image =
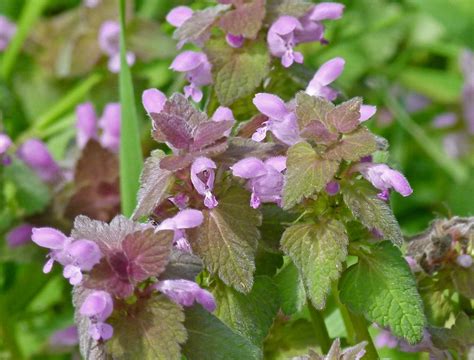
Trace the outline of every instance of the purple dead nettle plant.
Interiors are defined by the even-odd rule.
[[[101,51],[108,56],[108,69],[113,73],[118,73],[120,69],[120,48],[119,44],[120,28],[120,24],[115,21],[110,20],[104,22],[101,26],[99,30],[98,36],[98,40]],[[135,63],[136,57],[133,52],[128,51],[126,54],[126,59],[129,66],[133,65]],[[86,4],[86,6],[91,7],[95,7],[98,3],[98,2],[93,6]]]

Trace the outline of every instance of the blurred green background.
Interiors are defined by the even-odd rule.
[[[305,65],[315,71],[325,60],[341,55],[346,61],[346,68],[336,84],[345,97],[364,96],[364,103],[378,105],[378,114],[367,123],[373,131],[389,140],[390,146],[389,164],[406,175],[414,190],[413,195],[405,199],[395,193],[391,199],[395,212],[406,235],[420,232],[437,216],[472,215],[474,208],[474,159],[473,134],[468,134],[468,120],[463,117],[463,88],[468,78],[459,65],[463,52],[474,49],[474,2],[470,0],[355,0],[342,2],[347,6],[342,20],[327,22],[326,36],[330,45],[309,44],[301,46],[305,59]],[[65,163],[70,155],[68,148],[75,136],[74,109],[78,103],[89,100],[100,110],[107,102],[118,101],[118,77],[106,70],[106,59],[100,55],[96,39],[99,26],[106,19],[117,17],[117,4],[113,1],[102,0],[110,5],[85,14],[80,0],[0,0],[0,13],[16,23],[25,41],[18,41],[18,55],[0,53],[1,78],[0,83],[0,131],[5,131],[17,142],[33,136],[46,141],[56,160]],[[0,219],[0,358],[29,358],[36,359],[71,358],[71,352],[51,348],[48,340],[55,331],[72,324],[73,314],[70,298],[70,287],[58,271],[46,276],[41,271],[44,253],[30,246],[12,249],[5,244],[4,234],[28,214],[28,208],[36,204],[28,204],[23,207],[2,206]],[[210,5],[211,1],[138,0],[129,2],[128,45],[138,56],[132,71],[141,128],[143,150],[146,154],[155,146],[150,137],[150,125],[140,102],[141,93],[145,88],[156,87],[168,94],[181,90],[185,80],[167,68],[176,54],[175,43],[171,39],[173,28],[163,20],[168,11],[177,5],[186,4],[197,9]],[[442,129],[433,125],[434,117],[447,112],[456,113],[457,123]],[[337,321],[330,325],[337,334]]]

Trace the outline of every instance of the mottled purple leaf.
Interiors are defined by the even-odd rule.
[[[220,27],[226,32],[236,35],[240,35],[250,39],[255,39],[262,25],[262,22],[265,16],[265,0],[254,0],[249,2],[240,4],[233,10],[228,12],[222,16],[219,22]]]
[[[348,133],[356,129],[359,124],[360,112],[360,108],[362,104],[362,100],[359,96],[343,103],[339,105],[328,113],[326,117],[328,124],[336,129],[340,133]]]
[[[182,156],[178,155],[168,155],[161,159],[160,163],[160,167],[163,169],[170,171],[176,171],[184,168],[188,166],[193,162],[194,158],[193,154],[187,154]]]
[[[326,126],[329,131],[328,125],[326,121],[326,115],[334,109],[334,105],[332,103],[321,97],[316,97],[309,95],[302,91],[297,93],[296,98],[296,111],[297,119],[300,130],[305,129],[308,125],[314,121],[318,121]]]
[[[233,122],[234,121],[228,120],[218,122],[212,121],[208,121],[200,124],[196,130],[193,143],[191,147],[191,151],[196,151],[201,149],[207,146],[212,144],[218,140],[224,137],[224,133],[229,129],[232,128]]]
[[[340,141],[329,148],[324,157],[331,160],[339,160],[343,159],[349,161],[355,161],[360,159],[361,157],[369,155],[376,151],[377,149],[375,136],[365,127],[360,127],[359,129],[349,134],[344,135]]]
[[[304,138],[313,140],[317,143],[330,144],[336,141],[340,136],[336,133],[330,132],[326,126],[321,122],[317,120],[307,123],[307,125],[301,132],[301,136]]]

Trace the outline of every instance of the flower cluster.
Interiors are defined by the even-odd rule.
[[[99,29],[98,40],[100,48],[104,54],[105,54],[109,57],[108,64],[108,69],[113,73],[118,73],[120,69],[120,47],[119,43],[120,35],[120,26],[118,22],[109,20],[104,22]],[[133,65],[135,61],[135,54],[130,51],[126,53],[126,58],[128,65]],[[86,5],[90,7],[94,7],[95,6]]]

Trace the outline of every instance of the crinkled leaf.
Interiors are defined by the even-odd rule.
[[[279,308],[279,302],[278,289],[271,279],[266,276],[257,276],[251,291],[247,294],[242,294],[220,282],[217,285],[212,291],[215,297],[217,303],[216,316],[236,332],[255,344],[256,346],[261,347],[265,338],[268,334],[271,326]]]
[[[462,354],[466,355],[471,347],[474,346],[474,321],[469,318],[465,313],[461,312],[457,317],[454,325],[450,329],[444,328],[430,327],[429,330],[433,342],[435,346],[441,349],[452,350],[458,351]]]
[[[187,337],[185,327],[183,323],[185,319],[184,313],[181,307],[162,295],[148,299],[140,299],[135,304],[129,305],[125,305],[127,311],[111,318],[107,321],[114,327],[114,335],[106,344],[107,352],[111,354],[114,358],[123,359],[133,359],[154,360],[161,359],[165,360],[176,359],[181,359],[180,350],[180,345],[184,343]]]
[[[303,91],[299,91],[296,96],[296,112],[297,116],[298,124],[301,130],[302,130],[312,122],[314,121],[318,121],[325,125],[326,125],[326,118],[327,114],[334,110],[334,105],[330,102],[321,97],[317,97],[309,95]]]
[[[225,32],[236,35],[242,35],[246,38],[255,39],[262,25],[262,22],[265,16],[265,0],[252,0],[252,1],[238,5],[236,9],[228,12],[222,16],[219,22],[220,26]]]
[[[192,142],[192,139],[198,125],[208,120],[207,115],[197,109],[181,94],[175,93],[166,101],[161,113],[150,113],[153,120],[153,135],[157,141],[161,141],[164,135],[166,140],[176,148],[181,149],[187,149]]]
[[[143,230],[142,225],[133,221],[122,215],[116,216],[109,224],[104,222],[90,219],[86,216],[81,215],[76,217],[73,228],[70,236],[75,239],[86,239],[96,242],[103,254],[120,249],[122,241],[128,235],[137,231]]]
[[[246,42],[241,48],[236,49],[229,46],[223,38],[210,40],[206,46],[205,51],[209,59],[213,66],[212,70],[215,89],[220,104],[224,106],[228,106],[238,99],[251,94],[258,87],[269,72],[270,57],[266,45],[263,41]]]
[[[72,300],[74,307],[74,320],[78,330],[79,342],[79,349],[81,354],[84,359],[93,360],[107,360],[111,358],[106,352],[105,349],[104,344],[92,339],[89,334],[90,320],[86,317],[81,315],[79,312],[80,307],[89,293],[94,290],[87,289],[82,286],[74,286],[72,294]]]
[[[189,230],[189,238],[193,249],[203,260],[206,267],[210,272],[218,275],[227,285],[232,286],[239,291],[247,293],[251,290],[253,283],[253,274],[255,270],[254,258],[258,240],[260,236],[257,226],[261,223],[260,213],[249,206],[249,195],[245,190],[238,188],[230,188],[222,197],[218,197],[219,204],[216,208],[209,210],[203,210],[204,222],[200,227]]]
[[[362,314],[370,321],[375,322],[384,327],[389,327],[395,336],[405,338],[409,343],[414,344],[422,339],[425,322],[422,302],[417,290],[415,280],[408,265],[399,249],[387,240],[375,245],[370,249],[370,253],[361,252],[358,263],[348,268],[344,273],[339,283],[341,301],[356,313]]]
[[[174,33],[173,38],[179,41],[179,45],[189,42],[193,43],[198,46],[202,46],[209,38],[211,29],[220,14],[229,8],[229,5],[219,5],[207,8],[201,11],[197,11],[193,13],[192,17],[185,21]]]
[[[200,124],[196,130],[194,137],[194,141],[191,147],[191,151],[196,151],[216,142],[218,140],[223,138],[225,132],[231,128],[234,122],[230,120],[225,120],[218,122],[212,121],[208,121]]]
[[[154,151],[149,158],[145,161],[140,180],[140,189],[137,196],[137,206],[132,216],[133,219],[138,219],[143,216],[146,216],[152,213],[155,208],[164,200],[170,187],[174,181],[173,173],[160,167],[160,162],[164,155],[162,151]]]
[[[285,177],[285,183],[283,191],[283,208],[288,209],[300,202],[304,197],[308,197],[322,190],[333,177],[338,169],[339,163],[336,161],[325,159],[318,155],[308,142],[301,142],[289,148],[287,159],[287,171]]]
[[[190,154],[188,153],[184,155],[169,155],[162,158],[159,165],[163,169],[171,172],[179,170],[184,168],[190,165],[193,161],[195,157],[194,154]]]
[[[314,4],[307,2],[303,0],[267,0],[268,21],[271,22],[275,21],[279,16],[285,15],[292,16],[298,18],[306,14],[311,8]]]
[[[261,359],[261,351],[247,339],[239,335],[233,331],[217,318],[197,305],[186,310],[186,317],[185,324],[188,334],[188,339],[183,348],[183,353],[188,360],[200,360],[204,359],[221,360],[254,360]]]
[[[349,187],[343,187],[343,197],[344,201],[355,217],[365,225],[369,230],[376,229],[382,233],[385,239],[389,240],[399,246],[403,243],[403,236],[399,225],[389,205],[377,196],[377,191],[371,187],[371,185],[364,181],[360,181]]]
[[[202,263],[201,259],[197,256],[191,253],[173,248],[170,255],[169,261],[164,272],[160,274],[160,279],[185,279],[189,280],[194,281],[197,275],[201,272],[202,268]]]
[[[334,127],[337,132],[342,133],[348,133],[356,129],[359,124],[360,112],[360,108],[362,104],[362,98],[356,97],[345,102],[335,107],[332,111],[328,112],[327,117],[327,123]]]
[[[75,190],[66,207],[65,212],[66,216],[72,219],[79,215],[84,215],[99,220],[107,222],[120,212],[119,166],[117,155],[104,148],[96,141],[90,140],[86,145],[82,152],[80,157],[76,164],[74,174],[74,184]]]
[[[289,227],[284,233],[281,240],[282,248],[290,257],[300,272],[304,283],[307,290],[307,294],[316,308],[320,309],[324,308],[327,295],[330,289],[332,281],[337,280],[342,269],[342,263],[346,259],[347,253],[348,238],[343,224],[336,220],[332,220],[314,224],[310,223],[298,224]]]
[[[469,299],[474,299],[474,266],[471,266],[468,268],[457,267],[451,270],[450,274],[455,288],[459,293],[463,295]]]
[[[335,144],[330,147],[326,153],[325,157],[332,160],[339,160],[343,159],[349,161],[356,161],[363,157],[371,154],[377,150],[376,138],[366,127],[361,127],[350,134],[346,134]]]
[[[285,266],[281,269],[275,277],[275,282],[278,287],[281,301],[281,307],[285,315],[291,315],[301,310],[306,302],[306,294],[301,276],[296,266],[290,261],[288,261]]]
[[[51,199],[50,191],[47,185],[28,167],[22,162],[14,159],[10,165],[3,168],[5,180],[11,182],[15,187],[15,197],[18,204],[27,215],[31,215],[42,211],[47,206]]]
[[[130,263],[129,275],[136,281],[142,281],[152,276],[157,276],[163,272],[168,263],[171,251],[173,239],[173,231],[168,230],[155,232],[155,229],[151,228],[133,233],[126,236],[122,243],[122,247]]]

